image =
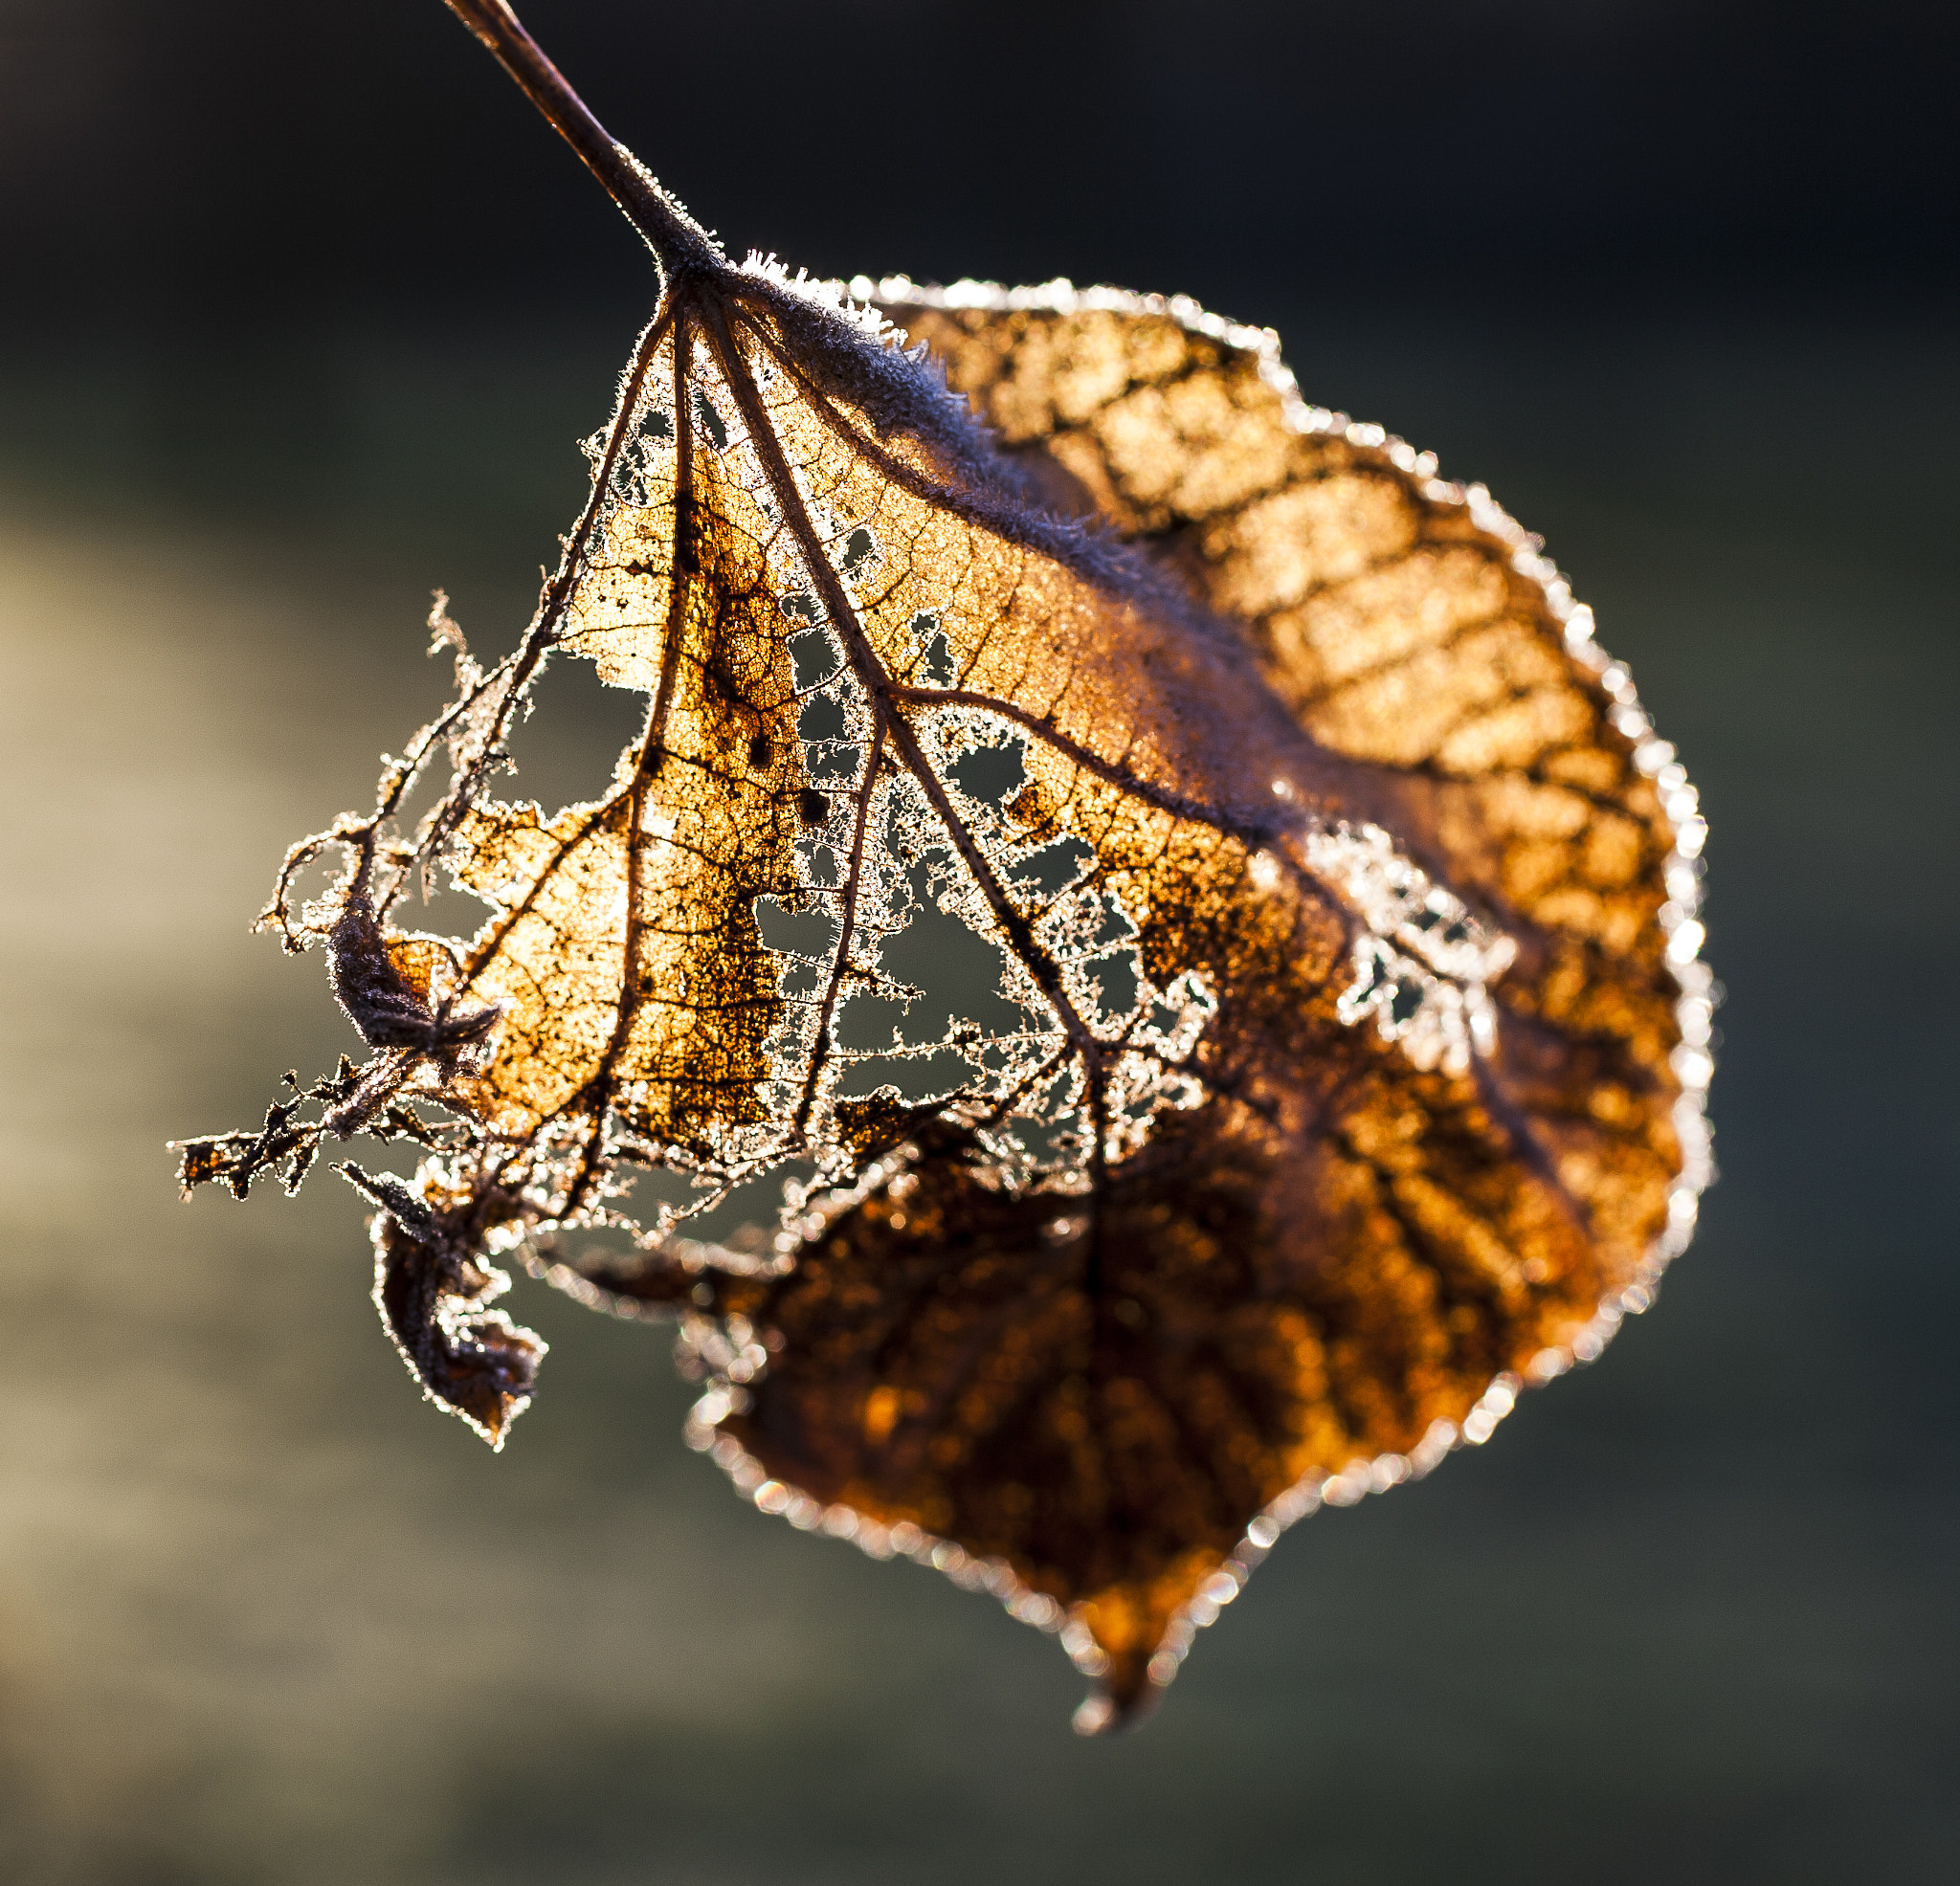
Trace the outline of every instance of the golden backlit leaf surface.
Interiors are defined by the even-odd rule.
[[[1052,1629],[1102,1687],[1084,1727],[1135,1712],[1290,1518],[1417,1473],[1497,1420],[1519,1386],[1590,1353],[1684,1236],[1704,1160],[1695,1066],[1684,1111],[1681,1013],[1694,887],[1677,828],[1693,810],[1561,586],[1500,512],[1372,430],[1316,424],[1257,336],[1125,297],[884,296],[994,435],[975,427],[927,366],[824,294],[765,268],[677,270],[593,452],[595,493],[519,653],[487,673],[457,649],[458,700],[385,777],[377,810],[295,850],[270,915],[296,946],[328,944],[339,996],[376,1056],[314,1088],[323,1117],[189,1145],[186,1183],[302,1168],[323,1134],[408,1134],[429,1149],[412,1195],[374,1179],[383,1312],[428,1389],[501,1442],[536,1362],[496,1312],[486,1253],[523,1248],[555,1281],[596,1300],[679,1307],[686,1365],[711,1380],[690,1431],[770,1511],[931,1560]],[[564,657],[647,698],[647,721],[600,799],[553,813],[491,795],[508,730],[544,663]],[[989,1015],[916,1040],[876,1032],[916,1001],[886,955],[932,906],[998,956]],[[782,1166],[797,1172],[780,1224],[735,1250],[684,1240],[685,1215]],[[473,939],[409,937],[390,915],[418,874],[439,866],[490,911]],[[451,786],[412,832],[401,808],[446,744]],[[331,844],[347,869],[319,901],[294,909],[298,875]],[[633,1230],[634,1253],[568,1256],[564,1234],[589,1225]],[[634,1170],[674,1174],[693,1187],[630,1217]]]

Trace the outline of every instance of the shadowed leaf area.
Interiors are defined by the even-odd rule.
[[[1695,797],[1533,539],[1397,441],[1301,403],[1268,339],[1177,305],[1116,296],[883,287],[879,309],[702,249],[675,265],[591,454],[594,489],[520,647],[486,669],[438,607],[457,696],[385,771],[375,805],[293,851],[265,919],[296,949],[320,945],[370,1056],[274,1105],[263,1128],[187,1143],[183,1182],[299,1181],[323,1143],[364,1133],[422,1147],[413,1182],[341,1167],[376,1205],[377,1305],[426,1392],[500,1445],[529,1396],[542,1345],[496,1310],[503,1254],[597,1305],[679,1314],[682,1366],[706,1384],[689,1431],[768,1511],[935,1564],[1050,1631],[1100,1685],[1078,1722],[1094,1729],[1137,1714],[1291,1519],[1425,1473],[1453,1444],[1482,1440],[1520,1387],[1590,1358],[1687,1233],[1706,1166]],[[502,795],[509,739],[546,663],[570,659],[645,700],[644,721],[598,799],[555,810]],[[471,937],[416,934],[405,899],[433,883],[472,895],[486,913]],[[782,1209],[713,1240],[694,1222],[773,1173]]]

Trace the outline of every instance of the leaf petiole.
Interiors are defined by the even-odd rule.
[[[638,159],[607,132],[503,0],[445,0],[447,4],[578,154],[651,248],[666,276],[724,268],[725,261],[712,238],[655,180]]]

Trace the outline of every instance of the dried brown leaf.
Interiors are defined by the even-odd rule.
[[[412,1138],[427,1153],[413,1184],[342,1167],[378,1206],[376,1303],[426,1389],[498,1444],[528,1398],[541,1344],[489,1307],[505,1250],[589,1301],[681,1315],[683,1365],[707,1385],[689,1430],[762,1504],[883,1552],[910,1550],[1051,1629],[1101,1685],[1081,1727],[1133,1716],[1291,1519],[1426,1472],[1455,1444],[1482,1441],[1521,1387],[1592,1356],[1685,1239],[1706,1165],[1706,973],[1697,963],[1694,796],[1534,541],[1398,442],[1302,404],[1267,336],[1114,292],[876,289],[890,320],[756,260],[733,268],[657,193],[641,211],[668,277],[593,455],[594,491],[521,648],[485,671],[439,606],[431,627],[457,657],[457,699],[385,773],[375,808],[294,849],[266,919],[294,948],[326,947],[336,994],[373,1053],[242,1132],[187,1145],[183,1184],[301,1175],[325,1138]],[[648,708],[604,795],[552,813],[492,794],[513,723],[548,660],[584,659]],[[995,963],[994,995],[940,1031],[880,1035],[921,999],[896,971],[905,937],[950,919]],[[686,1220],[788,1167],[781,1219],[722,1245],[683,1237]],[[488,908],[470,939],[405,934],[400,899],[437,871]],[[499,6],[457,6],[523,78]],[[634,1252],[570,1255],[568,1233],[629,1231]],[[408,794],[447,757],[448,786],[410,830]],[[301,873],[330,853],[345,866],[323,897],[300,901]],[[668,1174],[668,1202],[635,1208],[635,1175]]]

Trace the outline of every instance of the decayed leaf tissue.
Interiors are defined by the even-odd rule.
[[[1711,1166],[1704,1113],[1713,985],[1700,960],[1697,796],[1556,570],[1481,489],[1445,482],[1428,455],[1302,400],[1272,339],[1172,300],[1093,290],[817,283],[724,255],[592,121],[500,0],[450,0],[609,186],[657,255],[663,292],[591,453],[593,493],[516,652],[485,667],[438,608],[457,695],[386,770],[375,804],[292,851],[264,919],[296,950],[319,945],[368,1056],[279,1099],[260,1128],[186,1143],[183,1185],[300,1181],[323,1144],[363,1135],[422,1148],[413,1181],[340,1165],[375,1206],[376,1305],[424,1389],[499,1447],[530,1396],[543,1345],[493,1306],[514,1260],[595,1306],[678,1319],[680,1367],[703,1386],[686,1431],[761,1507],[885,1556],[924,1560],[1052,1632],[1096,1685],[1077,1726],[1104,1728],[1143,1710],[1287,1524],[1429,1472],[1454,1447],[1483,1442],[1522,1388],[1592,1358],[1687,1240]],[[506,743],[546,662],[584,661],[647,707],[601,798],[555,810],[508,796]],[[894,941],[926,921],[955,921],[994,965],[992,992],[936,1037],[902,1026],[922,997],[894,971]],[[417,933],[412,898],[434,881],[481,900],[482,926],[465,939]],[[781,1205],[717,1243],[689,1224],[760,1180]]]

